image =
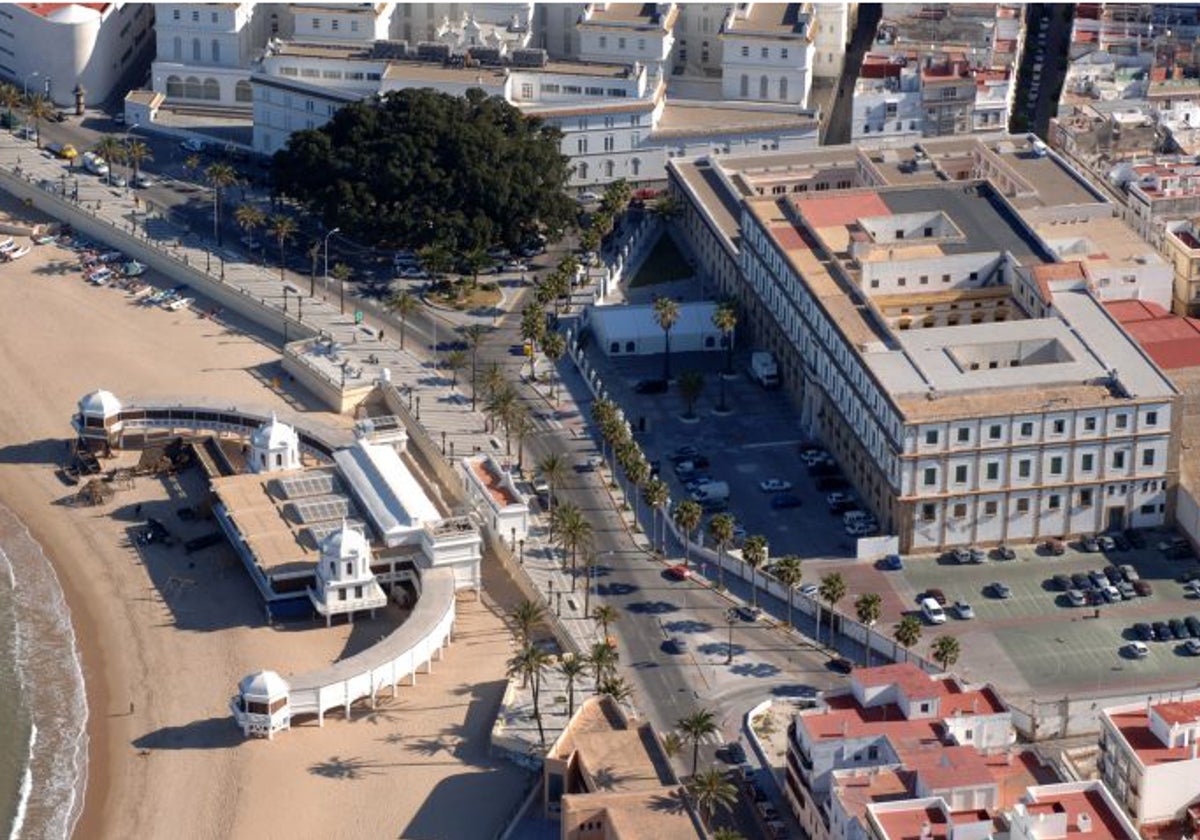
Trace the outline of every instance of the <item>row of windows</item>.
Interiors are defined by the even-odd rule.
[[[962,426],[955,429],[954,442],[961,444],[970,444],[972,436],[972,426]],[[1063,436],[1067,434],[1067,420],[1063,418],[1054,418],[1050,423],[1050,435]],[[994,442],[1003,440],[1004,424],[994,423],[988,426],[986,439]],[[1098,432],[1099,427],[1099,418],[1093,414],[1082,418],[1082,431],[1086,433]],[[1111,414],[1114,430],[1125,430],[1129,428],[1130,415],[1126,413]],[[1036,424],[1032,421],[1022,421],[1018,427],[1018,437],[1030,440],[1034,434]],[[1159,424],[1158,410],[1150,410],[1145,413],[1142,424],[1143,428],[1157,428]],[[925,430],[924,440],[927,445],[938,445],[941,440],[941,431],[935,428]]]
[[[762,100],[769,100],[769,81],[768,76],[764,75],[759,78],[758,94],[758,98]],[[778,100],[786,100],[788,97],[788,79],[785,75],[778,79]],[[749,97],[750,81],[748,75],[742,74],[740,78],[740,91],[739,95],[744,98]]]
[[[166,79],[166,95],[170,98],[180,98],[214,100],[221,100],[220,85],[216,79],[210,77],[201,81],[198,77],[190,76],[182,80],[177,76],[172,75]],[[235,102],[252,102],[252,89],[250,83],[246,80],[239,80],[235,86]]]
[[[1051,456],[1048,462],[1047,474],[1052,477],[1062,477],[1065,473],[1063,456]],[[1000,478],[1001,461],[989,461],[984,464],[984,480],[997,482]],[[1028,479],[1032,477],[1033,459],[1023,458],[1017,461],[1016,478],[1021,479]],[[1095,471],[1095,453],[1081,453],[1080,458],[1079,472],[1088,473]],[[1127,450],[1116,450],[1111,453],[1112,469],[1121,470],[1126,468]],[[954,483],[960,485],[967,484],[969,469],[965,463],[954,466]],[[929,487],[938,484],[938,467],[926,467],[923,471],[923,485]],[[1141,455],[1141,466],[1152,467],[1156,464],[1157,451],[1153,448],[1143,448]]]
[[[336,69],[318,69],[309,67],[299,68],[292,66],[280,66],[278,70],[278,74],[285,77],[320,78],[334,80],[344,79],[354,81],[372,80],[376,81],[380,80],[380,74],[361,71],[344,71]]]
[[[311,28],[315,31],[320,30],[322,25],[322,19],[317,17],[311,18]],[[339,31],[340,27],[340,21],[337,17],[330,20],[330,29],[333,31]],[[359,21],[353,18],[350,22],[350,32],[359,32]]]
[[[1082,488],[1076,493],[1077,509],[1087,509],[1093,507],[1095,503],[1094,488]],[[1019,497],[1014,500],[1013,515],[1020,516],[1029,514],[1032,500],[1028,497]],[[1045,496],[1045,510],[1050,511],[1058,511],[1062,509],[1063,495],[1059,493],[1050,493]],[[949,511],[950,518],[958,520],[967,518],[969,506],[965,501],[952,504]],[[925,522],[935,521],[937,517],[937,505],[933,503],[926,503],[921,506],[920,519]],[[1165,512],[1165,503],[1144,503],[1139,508],[1140,513],[1147,515]],[[986,500],[982,507],[982,516],[997,516],[999,511],[999,502],[995,500]],[[1108,496],[1118,495],[1117,488],[1108,487]],[[1120,493],[1125,492],[1123,484]]]
[[[588,154],[589,148],[588,138],[577,138],[576,149],[576,153],[580,155]],[[615,151],[616,145],[614,136],[608,135],[603,138],[603,152],[611,152]],[[634,132],[630,138],[630,148],[636,148],[640,141],[640,133]]]
[[[622,50],[627,49],[628,41],[626,37],[617,37],[617,49]],[[646,40],[643,38],[637,38],[637,52],[645,52],[646,48]],[[599,49],[606,49],[608,45],[608,37],[603,35],[599,37]]]
[[[770,56],[770,49],[767,47],[760,47],[760,59],[768,59]],[[786,61],[789,57],[789,49],[785,47],[779,49],[779,58]],[[743,58],[748,58],[750,55],[750,46],[743,45],[740,49],[740,53]]]

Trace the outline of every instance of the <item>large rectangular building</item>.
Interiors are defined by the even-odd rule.
[[[1052,219],[1111,218],[1113,209],[1066,167],[1039,147],[1020,148],[1011,141],[946,140],[923,145],[912,161],[897,160],[894,152],[840,150],[758,159],[741,170],[709,160],[672,165],[672,186],[685,207],[681,224],[705,270],[740,300],[747,329],[756,343],[777,353],[784,382],[801,409],[802,432],[824,440],[886,530],[899,536],[902,550],[931,550],[956,545],[1019,542],[1119,528],[1165,524],[1177,474],[1176,389],[1104,309],[1087,266],[1063,261],[1034,228]]]

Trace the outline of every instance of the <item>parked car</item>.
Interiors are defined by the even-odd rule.
[[[896,554],[888,554],[883,559],[882,566],[885,570],[894,571],[900,571],[904,569],[903,561],[900,555]]]
[[[805,596],[812,598],[817,598],[819,591],[819,587],[814,583],[806,583],[801,586],[799,590]]]
[[[142,189],[151,187],[154,183],[153,179],[144,173],[139,172],[131,181],[131,185],[135,188]]]
[[[1152,625],[1155,641],[1168,641],[1173,637],[1169,626],[1165,621],[1155,621]]]
[[[1071,573],[1070,577],[1074,588],[1084,591],[1092,589],[1092,582],[1089,576],[1084,572]]]
[[[1139,580],[1139,574],[1133,566],[1129,564],[1123,564],[1118,567],[1125,580],[1131,583]]]
[[[761,616],[762,612],[761,608],[749,606],[740,606],[735,609],[736,614],[741,621],[752,623],[757,621]]]
[[[1107,603],[1117,603],[1121,601],[1122,597],[1118,589],[1111,584],[1107,584],[1102,587],[1098,588]]]
[[[601,196],[595,192],[585,191],[580,193],[576,196],[576,200],[580,205],[596,204],[601,201]]]
[[[685,638],[674,636],[668,639],[663,643],[662,647],[665,652],[671,655],[681,655],[687,652],[689,646]]]
[[[772,496],[771,503],[771,507],[775,509],[785,509],[798,507],[802,506],[803,502],[801,498],[795,495],[787,493],[783,493]]]
[[[1012,592],[1009,586],[1002,582],[997,581],[990,584],[989,588],[993,596],[999,599],[1007,599],[1012,596]]]
[[[774,478],[761,481],[759,486],[761,491],[767,493],[785,492],[791,490],[793,486],[791,482],[785,480]]]
[[[1122,650],[1127,657],[1139,659],[1149,656],[1149,649],[1142,641],[1133,641],[1124,646]]]
[[[940,606],[945,606],[947,602],[947,598],[943,590],[939,588],[931,588],[926,591],[926,597],[934,599]]]
[[[828,661],[826,665],[827,669],[836,673],[847,675],[852,673],[854,666],[852,661],[844,657],[834,657]]]
[[[853,537],[869,536],[875,534],[878,529],[877,523],[872,519],[852,523],[845,526],[844,530],[847,535]]]
[[[941,605],[933,597],[927,597],[922,600],[920,605],[922,614],[930,624],[942,624],[946,622],[946,615]]]
[[[1200,638],[1200,620],[1193,616],[1188,616],[1183,619],[1189,631],[1189,632],[1193,637]]]
[[[1004,560],[1011,560],[1015,559],[1016,555],[1015,551],[1006,545],[1001,543],[994,551],[995,556],[999,559]]]
[[[1116,548],[1115,540],[1111,536],[1104,534],[1100,534],[1095,537],[1095,540],[1099,547],[1100,551],[1107,553],[1113,552]]]
[[[1152,595],[1152,588],[1150,583],[1145,580],[1138,580],[1133,582],[1134,588],[1138,596],[1145,597]]]
[[[1176,577],[1176,582],[1185,583],[1196,580],[1200,580],[1200,568],[1196,568],[1185,571]]]
[[[1190,635],[1184,622],[1178,618],[1169,619],[1168,626],[1173,637],[1177,640],[1188,639]]]
[[[180,149],[186,152],[199,154],[206,151],[207,146],[204,142],[194,138],[186,138],[179,143]]]
[[[1115,566],[1109,565],[1102,570],[1104,574],[1110,583],[1115,584],[1124,579],[1119,569]]]
[[[1094,553],[1100,551],[1100,546],[1095,537],[1090,535],[1082,537],[1079,541],[1079,547],[1083,552]]]
[[[1051,538],[1044,541],[1040,546],[1041,550],[1054,556],[1060,556],[1064,554],[1066,549],[1065,545],[1061,539],[1055,538]]]
[[[1054,588],[1060,591],[1066,591],[1072,588],[1073,585],[1070,576],[1060,573],[1053,576],[1052,581]]]
[[[1183,587],[1185,594],[1194,597],[1200,597],[1200,580],[1196,580],[1185,583]]]
[[[956,600],[953,606],[953,609],[957,617],[962,620],[970,620],[975,618],[974,610],[968,602],[961,600]]]
[[[1153,630],[1149,623],[1143,622],[1138,622],[1133,627],[1133,631],[1139,640],[1144,641],[1152,641],[1154,638]]]
[[[1115,584],[1123,599],[1127,600],[1131,600],[1137,597],[1136,591],[1132,583],[1123,580]]]
[[[718,757],[730,764],[740,765],[746,762],[747,758],[746,754],[739,742],[729,742],[717,751]]]
[[[688,566],[681,564],[677,564],[667,568],[665,575],[672,579],[682,581],[689,579],[691,576],[691,572]]]
[[[1089,570],[1088,575],[1093,588],[1102,588],[1108,584],[1108,579],[1101,570]]]
[[[646,379],[638,381],[634,388],[635,393],[642,394],[657,394],[666,393],[669,388],[669,384],[667,380],[659,379]]]
[[[1073,588],[1067,591],[1067,596],[1069,603],[1073,606],[1078,607],[1085,606],[1087,602],[1087,598],[1081,590]]]
[[[1192,656],[1196,656],[1200,655],[1200,639],[1192,638],[1183,643],[1182,650],[1185,654]]]

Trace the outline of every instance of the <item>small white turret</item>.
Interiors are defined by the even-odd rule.
[[[315,609],[326,617],[327,626],[335,614],[350,614],[351,620],[355,611],[370,610],[373,617],[375,609],[386,605],[386,596],[371,570],[372,551],[368,542],[362,533],[343,520],[341,528],[325,537],[320,544],[320,557],[316,570],[316,586],[307,591]]]
[[[119,399],[107,390],[100,389],[86,395],[77,402],[78,413],[72,418],[72,424],[79,437],[106,441],[110,444],[115,444],[120,436],[123,424],[121,414],[123,407]]]
[[[289,684],[275,671],[266,670],[249,675],[242,679],[238,687],[238,694],[231,699],[230,705],[235,718],[245,737],[256,736],[272,739],[275,732],[290,728]]]
[[[278,420],[274,412],[270,420],[255,431],[250,438],[250,466],[253,471],[259,473],[299,469],[301,465],[298,435],[293,427]]]

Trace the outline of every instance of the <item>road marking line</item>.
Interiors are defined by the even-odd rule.
[[[760,449],[784,446],[798,445],[804,442],[802,439],[796,439],[784,441],[743,444],[740,449]]]

